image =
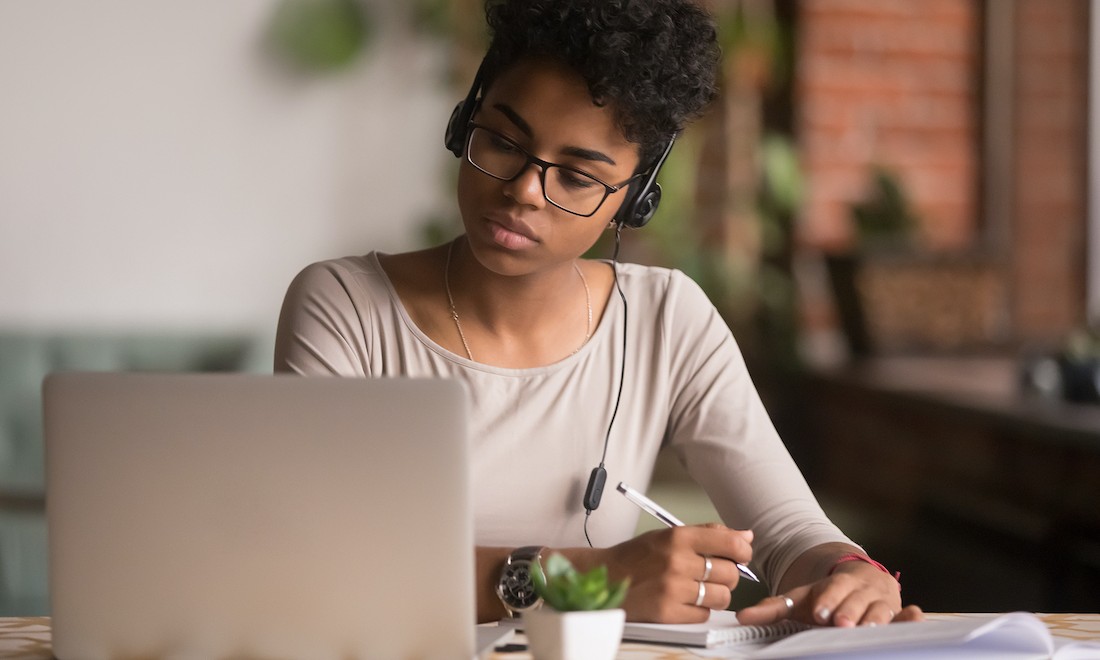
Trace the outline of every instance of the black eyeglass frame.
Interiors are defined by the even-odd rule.
[[[529,167],[533,163],[539,166],[539,178],[543,196],[545,200],[555,207],[574,215],[587,218],[596,214],[610,195],[621,190],[636,179],[644,177],[646,173],[639,173],[616,185],[608,184],[592,174],[573,167],[544,160],[537,157],[511,139],[495,130],[470,120],[467,126],[467,134],[465,154],[465,160],[479,171],[497,180],[508,182],[518,179]],[[577,212],[564,207],[553,200],[548,196],[546,188],[546,172],[549,167],[558,168],[578,174],[593,180],[604,187],[604,194],[593,211],[586,214]],[[470,148],[475,128],[483,130],[515,147],[526,158],[525,162],[512,177],[508,178],[501,177],[489,172],[474,162],[470,155]]]

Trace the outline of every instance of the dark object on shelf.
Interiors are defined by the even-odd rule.
[[[825,257],[827,269],[834,296],[834,301],[841,326],[852,358],[856,359],[869,357],[873,352],[873,346],[857,282],[861,259],[857,254],[832,254]]]

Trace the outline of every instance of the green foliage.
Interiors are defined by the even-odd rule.
[[[774,7],[767,3],[749,3],[738,1],[718,3],[715,8],[719,43],[728,60],[749,58],[762,67],[756,73],[771,81],[779,82],[789,79],[793,68],[794,46],[790,26],[777,19]]]
[[[320,71],[338,70],[351,64],[360,51],[371,32],[372,25],[363,5],[355,0],[283,0],[278,7],[271,23],[271,37],[278,52],[294,64],[307,70]]]
[[[646,252],[657,256],[647,259],[661,265],[677,267],[692,275],[691,265],[684,265],[697,255],[699,236],[691,221],[695,203],[695,190],[700,147],[697,132],[689,129],[678,138],[661,171],[660,184],[662,191],[661,202],[653,219],[642,231],[631,233],[630,238],[646,245]],[[606,258],[608,250],[599,250],[592,255],[596,258]]]
[[[532,566],[532,578],[534,589],[543,599],[547,605],[558,611],[585,611],[611,609],[617,608],[622,602],[629,586],[629,578],[613,585],[609,583],[606,566],[599,566],[586,573],[579,573],[565,557],[557,553],[552,553],[546,560],[546,574],[536,561]]]
[[[419,228],[419,244],[424,247],[432,247],[440,245],[452,240],[461,233],[463,229],[461,223],[456,222],[454,218],[443,215],[430,215],[422,222]]]
[[[863,201],[852,205],[851,212],[856,225],[860,241],[863,246],[878,244],[903,243],[908,240],[917,223],[916,217],[908,198],[896,174],[880,165],[872,169],[872,187],[869,196]]]
[[[451,23],[449,0],[413,0],[411,4],[414,25],[427,34],[440,38],[449,38],[454,28]]]
[[[1061,354],[1064,359],[1071,362],[1085,362],[1100,357],[1100,330],[1092,327],[1079,327],[1072,331],[1064,342]]]
[[[800,206],[804,196],[804,182],[796,148],[790,136],[769,132],[763,136],[761,145],[762,185],[760,204],[761,213],[770,216],[795,213]]]

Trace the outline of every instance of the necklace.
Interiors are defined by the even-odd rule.
[[[450,312],[469,360],[474,361],[474,359],[461,325],[449,284],[449,273],[455,240],[449,244],[444,273],[444,284],[450,308]],[[570,355],[577,353],[589,340],[591,336],[592,320],[592,310],[590,290],[585,277],[575,260],[572,266],[580,278],[585,291],[587,314],[586,334],[584,340]]]

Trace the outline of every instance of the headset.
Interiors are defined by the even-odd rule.
[[[641,228],[649,222],[657,211],[661,198],[661,186],[655,181],[675,142],[675,134],[668,142],[660,156],[645,175],[642,184],[636,187],[632,185],[628,189],[628,198],[623,201],[613,220],[620,227]],[[482,90],[487,58],[480,63],[469,91],[464,99],[457,104],[446,126],[445,139],[445,147],[458,158],[463,157],[466,146],[468,126],[479,105],[479,95]]]
[[[603,446],[602,456],[598,466],[592,469],[582,501],[585,511],[584,532],[590,546],[592,545],[588,535],[587,524],[591,512],[599,507],[606,480],[606,470],[604,466],[611,433],[620,404],[625,374],[628,311],[627,302],[617,277],[617,264],[622,227],[640,228],[646,225],[657,211],[661,198],[661,187],[656,180],[676,140],[676,135],[672,135],[658,158],[645,174],[642,184],[634,190],[634,186],[628,187],[629,197],[623,201],[613,220],[616,232],[612,265],[614,277],[614,284],[623,305],[623,328],[622,345],[623,357],[621,361],[618,389]],[[445,146],[455,157],[462,158],[466,148],[468,126],[479,105],[487,59],[482,60],[466,97],[456,105],[446,126]]]

